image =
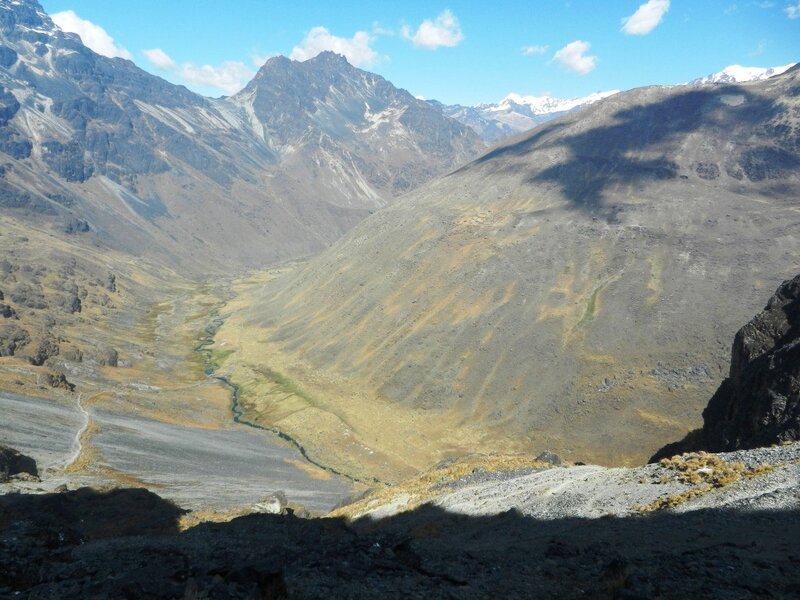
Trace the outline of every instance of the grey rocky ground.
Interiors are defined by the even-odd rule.
[[[167,424],[144,418],[92,409],[88,409],[98,431],[92,438],[91,447],[100,454],[95,463],[113,473],[135,478],[164,497],[192,510],[227,510],[250,505],[277,491],[283,491],[292,504],[301,504],[311,511],[326,512],[351,493],[350,482],[332,474],[326,479],[316,479],[290,461],[301,461],[302,457],[294,448],[271,433],[233,424],[227,429],[217,430]],[[63,484],[73,489],[84,485],[104,485],[120,482],[102,469],[85,473],[64,473],[62,469],[76,457],[76,436],[84,425],[84,419],[77,405],[60,405],[47,401],[1,393],[0,412],[4,416],[0,429],[0,443],[14,447],[36,459],[42,470],[42,481],[0,484],[0,493],[18,490],[29,492],[51,492]]]
[[[768,463],[773,469],[716,488],[672,509],[641,512],[631,506],[704,485],[676,481],[678,471],[669,465],[654,464],[634,469],[607,469],[593,466],[559,467],[507,477],[465,477],[432,502],[405,512],[387,511],[381,519],[301,519],[291,515],[249,515],[227,523],[203,524],[179,534],[180,508],[145,490],[79,491],[42,495],[11,494],[0,498],[0,595],[40,598],[118,597],[186,598],[796,598],[800,592],[800,553],[799,444],[720,455],[714,469],[740,461],[745,469]]]

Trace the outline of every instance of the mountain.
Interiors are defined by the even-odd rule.
[[[550,96],[527,96],[511,93],[497,103],[478,104],[474,106],[446,105],[434,100],[428,102],[441,109],[444,114],[472,128],[487,142],[496,142],[529,130],[540,124],[559,117],[571,111],[580,109],[619,92],[617,89],[570,99],[560,99]],[[738,83],[761,80],[783,73],[794,65],[792,64],[766,68],[732,65],[719,72],[690,81],[687,85],[700,85],[722,83]]]
[[[690,81],[688,85],[723,84],[739,83],[753,81],[759,81],[783,73],[796,64],[792,63],[787,65],[766,68],[756,67],[744,67],[740,65],[730,65],[721,71]]]
[[[584,97],[569,99],[560,99],[550,96],[527,96],[511,93],[497,103],[480,104],[472,107],[457,105],[445,105],[434,100],[430,102],[441,109],[444,114],[474,129],[485,141],[495,142],[531,129],[537,125],[558,117],[566,113],[588,105],[619,92],[615,91],[599,92]]]
[[[738,85],[649,87],[618,94],[545,124],[377,212],[318,257],[252,291],[252,313],[244,325],[256,340],[241,359],[270,367],[307,395],[277,404],[286,395],[242,397],[252,416],[320,444],[322,412],[351,427],[350,438],[385,458],[402,447],[419,464],[470,448],[551,449],[572,459],[617,464],[645,460],[657,447],[697,426],[697,415],[727,372],[729,338],[760,307],[765,292],[799,269],[797,232],[800,228],[800,67],[766,80]]]
[[[210,100],[142,71],[128,60],[103,57],[84,47],[78,36],[60,31],[35,0],[1,0],[0,5],[0,151],[3,155],[0,185],[0,207],[34,223],[47,222],[130,253],[152,257],[196,271],[232,265],[253,266],[319,251],[377,207],[387,204],[394,195],[453,168],[476,154],[483,145],[473,132],[377,76],[356,69],[329,52],[301,64],[281,57],[268,62],[243,92],[231,98]]]
[[[442,117],[441,113],[426,103],[397,88],[381,77],[352,67],[343,56],[327,51],[307,61],[299,63],[280,56],[269,59],[254,78],[243,90],[224,102],[248,116],[251,127],[281,159],[282,169],[281,177],[297,196],[326,197],[327,202],[346,208],[378,208],[387,204],[389,199],[462,164],[474,156],[482,144],[472,131],[454,120]]]

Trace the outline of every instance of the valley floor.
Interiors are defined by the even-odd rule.
[[[143,260],[137,261],[109,250],[72,245],[43,230],[0,217],[3,230],[0,239],[0,289],[14,312],[0,323],[0,443],[18,448],[35,458],[46,473],[42,482],[31,482],[27,491],[52,491],[60,485],[143,486],[194,510],[225,511],[242,509],[282,490],[290,503],[318,512],[326,511],[362,488],[353,481],[309,463],[295,445],[272,432],[234,422],[232,388],[210,375],[220,358],[220,352],[205,350],[217,313],[229,296],[227,280],[198,283]],[[80,310],[73,310],[61,300],[73,296],[82,300]],[[12,335],[20,339],[14,349],[7,344]],[[36,356],[41,348],[49,349],[40,362]]]

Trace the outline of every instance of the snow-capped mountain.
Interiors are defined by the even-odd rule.
[[[484,140],[492,142],[523,132],[566,113],[591,104],[619,92],[615,90],[595,93],[580,98],[562,99],[547,95],[541,96],[526,96],[515,93],[510,93],[497,103],[485,103],[471,107],[459,105],[445,105],[435,101],[429,101],[443,110],[444,114],[473,128]]]
[[[492,112],[525,111],[537,116],[549,114],[566,112],[582,106],[588,105],[618,92],[618,89],[613,91],[599,92],[582,97],[567,99],[560,99],[549,95],[539,96],[525,96],[514,93],[509,94],[499,102],[495,104],[480,104],[477,108]]]
[[[721,71],[690,81],[688,85],[694,85],[715,84],[720,83],[724,84],[737,83],[762,80],[782,73],[792,67],[796,63],[791,63],[786,65],[766,68],[758,67],[747,67],[739,65],[730,65]]]
[[[592,104],[618,92],[618,90],[595,92],[587,96],[568,99],[562,99],[547,95],[541,96],[526,96],[514,93],[510,93],[497,103],[486,103],[473,106],[445,105],[434,100],[428,102],[438,107],[447,115],[474,129],[486,141],[495,142],[530,129],[540,124],[570,112]],[[721,71],[689,81],[686,85],[725,84],[762,80],[783,73],[794,65],[788,64],[783,66],[767,67],[746,67],[739,65],[731,65]]]

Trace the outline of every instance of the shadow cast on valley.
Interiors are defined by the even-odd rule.
[[[40,496],[12,495],[0,496],[0,593],[29,598],[117,597],[122,598],[530,598],[691,598],[748,597],[784,598],[800,596],[800,574],[796,567],[800,554],[800,510],[741,512],[726,510],[705,510],[682,514],[662,512],[626,518],[538,520],[510,511],[499,515],[478,517],[450,514],[430,505],[378,522],[363,520],[351,524],[339,519],[300,519],[293,516],[251,515],[227,523],[203,524],[178,534],[181,509],[145,490],[126,489],[103,493],[88,490]]]

